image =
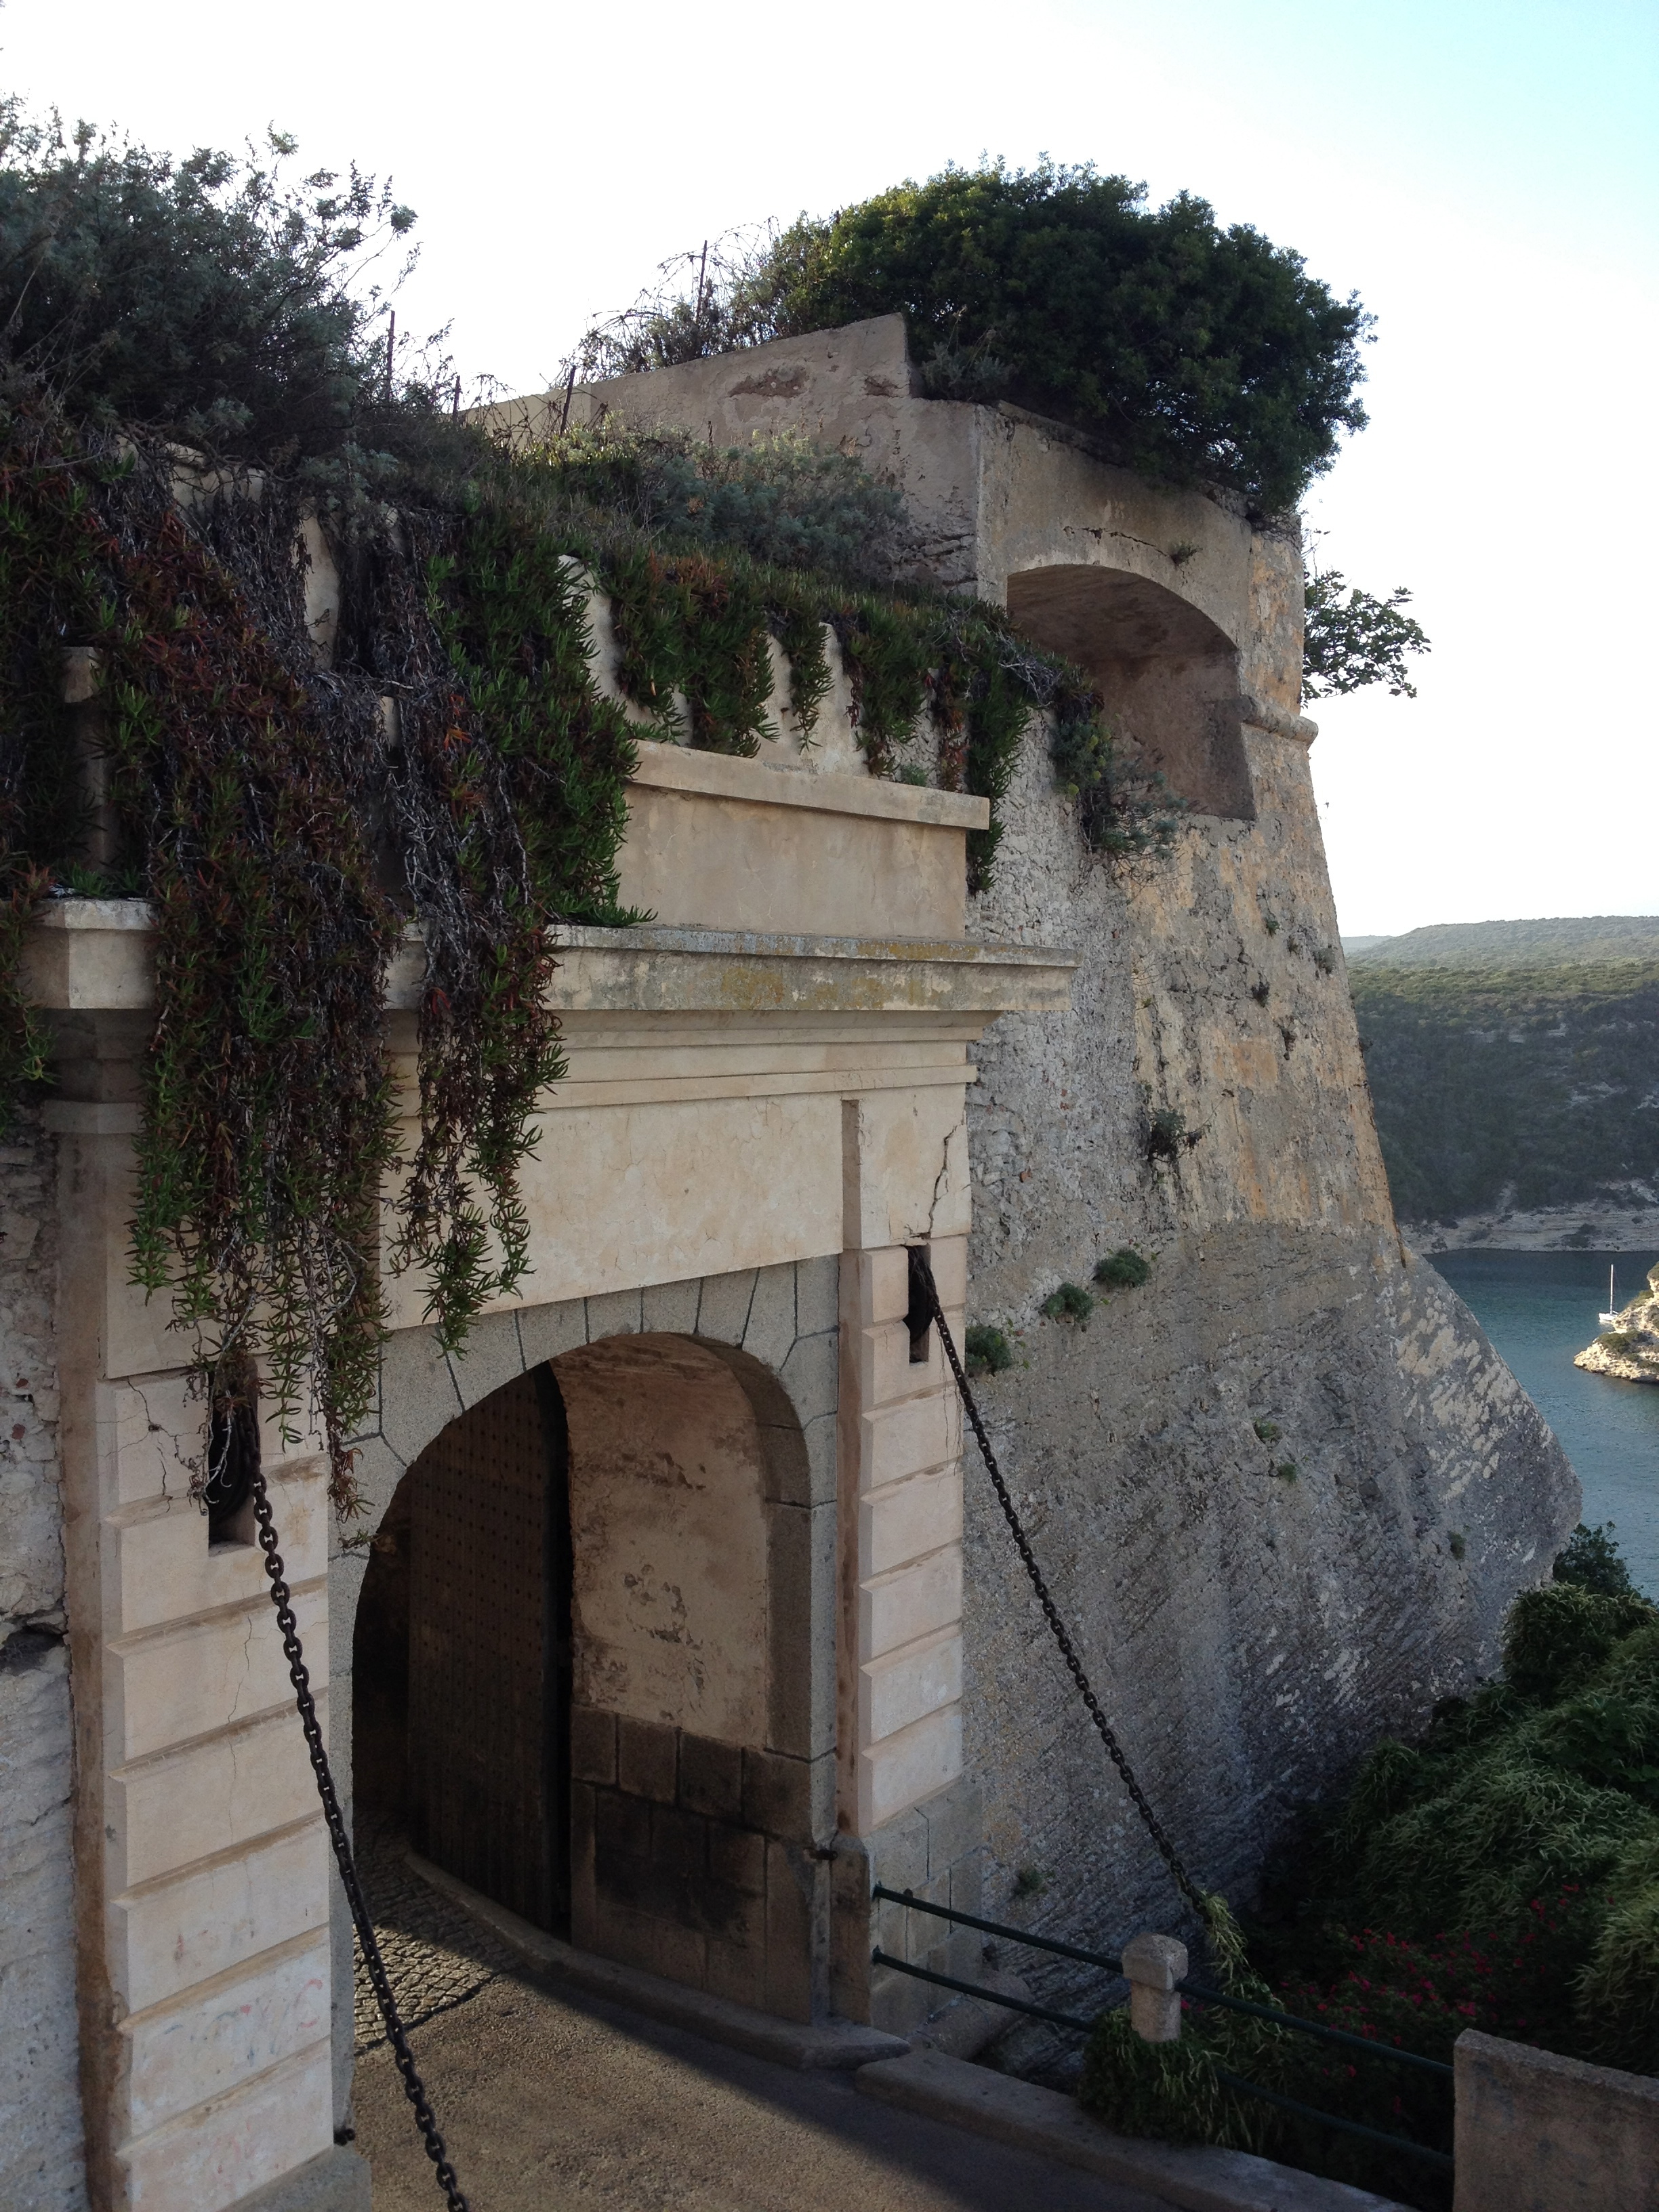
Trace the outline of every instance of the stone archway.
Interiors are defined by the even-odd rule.
[[[1200,813],[1254,821],[1257,811],[1242,728],[1238,651],[1233,641],[1201,610],[1165,586],[1135,574],[1092,564],[1057,563],[1016,572],[1006,579],[1009,611],[1029,635],[1085,666],[1099,688],[1109,725]]]
[[[589,1637],[611,1656],[582,1670],[567,1773],[570,1782],[580,1861],[597,1877],[571,1901],[574,1940],[800,2019],[828,2013],[829,1849],[836,1830],[836,1451],[839,1261],[834,1256],[483,1317],[462,1356],[444,1357],[427,1330],[398,1332],[386,1346],[376,1427],[358,1440],[360,1479],[373,1515],[372,1531],[331,1568],[337,1771],[354,1783],[361,1812],[385,1823],[390,1721],[393,1825],[407,1826],[401,1735],[407,1723],[407,1680],[386,1681],[386,1645],[407,1647],[412,1470],[432,1446],[502,1391],[543,1373],[568,1396],[575,1510],[628,1460],[639,1474],[672,1448],[653,1434],[647,1394],[667,1403],[670,1370],[704,1437],[711,1482],[700,1504],[745,1515],[750,1598],[757,1538],[764,1555],[764,1630],[750,1601],[747,1644],[765,1654],[736,1674],[718,1653],[726,1688],[711,1698],[683,1673],[630,1669],[636,1701],[605,1699],[629,1640],[686,1662],[693,1656],[698,1608],[687,1599],[688,1640],[676,1644],[644,1601],[606,1613],[587,1570]],[[619,1575],[641,1567],[714,1596],[732,1567],[705,1522],[689,1532],[708,1571],[688,1575],[689,1550],[629,1557],[625,1516],[603,1515]],[[615,1843],[621,1820],[640,1849],[614,1854],[620,1872],[604,1888],[611,1899],[647,1869],[657,1943],[643,1956],[639,1926],[599,1911],[598,1823]],[[336,2115],[349,2106],[352,2042],[350,1924],[336,1900]],[[697,1861],[665,1887],[663,1858],[672,1832]],[[665,1782],[661,1730],[672,1741],[673,1789]]]

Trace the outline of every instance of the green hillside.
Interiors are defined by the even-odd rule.
[[[1587,1202],[1635,1181],[1659,1183],[1659,920],[1615,919],[1486,924],[1419,930],[1351,960],[1349,975],[1396,1212],[1405,1222],[1447,1219],[1494,1206],[1507,1188],[1516,1209]],[[1611,958],[1576,947],[1640,946],[1640,957]]]
[[[1412,967],[1493,968],[1592,963],[1634,959],[1659,960],[1659,915],[1553,918],[1430,926],[1398,936],[1344,939],[1349,963]]]

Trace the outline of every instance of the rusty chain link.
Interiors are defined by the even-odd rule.
[[[449,2212],[468,2212],[467,2199],[462,2192],[415,2064],[362,1892],[320,1729],[278,1543],[264,1469],[255,1463],[248,1478],[260,1545],[298,1711],[336,1859],[366,1966],[409,2101]]]
[[[1094,1726],[1151,1838],[1179,1888],[1206,1925],[1209,1918],[1206,1899],[1186,1869],[1150,1804],[1103,1709],[1051,1595],[999,1466],[947,1325],[927,1252],[913,1246],[910,1255],[932,1321],[935,1326],[1003,1515],[1050,1631]]]

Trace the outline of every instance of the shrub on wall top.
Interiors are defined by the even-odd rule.
[[[1358,392],[1370,319],[1355,295],[1341,299],[1307,272],[1300,258],[1243,223],[1222,228],[1207,202],[1184,192],[1157,209],[1129,179],[1044,161],[1028,172],[995,163],[903,183],[822,221],[803,217],[712,287],[700,264],[696,308],[667,298],[645,305],[594,337],[588,357],[611,369],[649,368],[898,311],[905,316],[925,391],[939,398],[1016,401],[1085,428],[1124,465],[1164,481],[1224,485],[1268,513],[1291,508],[1336,456],[1340,433],[1364,427]]]

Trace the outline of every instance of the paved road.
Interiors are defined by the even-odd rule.
[[[419,2027],[411,2041],[473,2212],[1168,2212],[1157,2200],[881,2105],[855,2092],[848,2077],[787,2070],[508,1972]],[[437,2212],[442,2203],[385,2045],[358,2060],[356,2116],[359,2146],[371,2159],[375,2212]]]

